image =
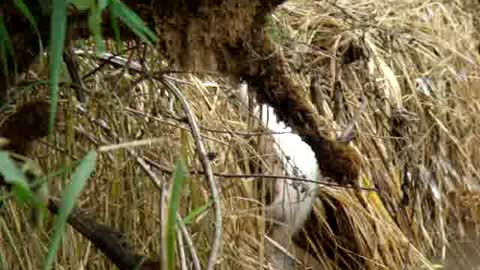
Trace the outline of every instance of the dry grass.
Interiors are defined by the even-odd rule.
[[[353,145],[363,154],[362,185],[379,187],[379,193],[322,187],[308,235],[315,244],[316,254],[327,269],[402,269],[406,266],[428,264],[425,258],[442,251],[454,230],[464,222],[465,209],[478,203],[461,204],[466,200],[454,200],[459,189],[470,194],[479,180],[480,107],[478,53],[472,17],[454,1],[375,1],[342,0],[336,1],[289,1],[272,16],[268,29],[288,57],[294,80],[305,89],[306,99],[312,74],[321,74],[324,92],[323,119],[332,136],[357,112],[362,94],[370,102],[357,125],[358,135]],[[44,144],[39,144],[37,152],[43,166],[52,170],[69,165],[94,147],[151,138],[150,144],[132,148],[140,159],[151,160],[160,166],[151,170],[163,181],[170,181],[175,162],[182,154],[186,154],[190,170],[202,170],[180,105],[176,101],[169,111],[169,97],[161,85],[112,66],[106,66],[88,78],[91,99],[86,106],[87,114],[79,111],[66,90],[62,103],[66,118],[65,128],[58,131],[57,148],[47,151]],[[124,231],[137,249],[150,255],[160,254],[159,217],[160,193],[130,151],[120,149],[102,153],[94,176],[83,193],[79,206],[89,210],[98,220]],[[255,147],[260,139],[272,143],[271,136],[244,135],[261,125],[254,117],[249,125],[246,111],[232,94],[234,87],[222,77],[203,75],[176,75],[171,77],[187,97],[200,123],[208,150],[218,154],[213,163],[215,172],[225,174],[252,173],[252,161],[265,173],[279,174],[279,167],[262,147]],[[224,245],[219,269],[261,269],[264,224],[259,209],[262,203],[254,181],[243,181],[239,178],[217,177],[222,189],[224,228]],[[0,220],[0,251],[10,269],[38,269],[48,244],[48,233],[31,231],[25,222],[25,212],[9,200]],[[113,268],[90,243],[69,229],[58,257],[56,269],[109,269]],[[209,191],[203,177],[191,175],[182,198],[182,215],[185,216],[209,203]],[[213,230],[212,225],[213,216],[210,210],[189,225],[201,260],[205,263]],[[350,64],[334,64],[349,58],[341,55],[352,43],[369,57]],[[344,100],[341,112],[335,110],[334,82],[339,82]],[[149,49],[147,63],[153,71],[162,69],[158,55]],[[91,57],[82,57],[82,70],[85,75],[98,65]],[[412,175],[403,191],[408,191],[409,202],[401,204],[405,169]],[[59,194],[66,179],[58,177],[51,182],[53,193]],[[419,83],[423,78],[431,83],[430,94],[419,92]],[[403,138],[394,137],[390,131],[393,126]],[[398,108],[405,108],[410,114],[397,114]],[[139,53],[133,52],[131,58],[140,59]]]

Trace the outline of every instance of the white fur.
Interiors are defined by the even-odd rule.
[[[300,248],[292,245],[290,240],[293,235],[300,230],[311,213],[315,195],[316,184],[309,182],[300,182],[284,179],[277,179],[274,186],[274,198],[272,203],[267,210],[267,218],[273,219],[275,223],[279,224],[274,231],[271,238],[286,249],[297,254]],[[313,152],[309,146],[301,140],[298,135],[291,133],[291,128],[287,127],[283,122],[278,122],[277,118],[272,108],[266,105],[262,105],[262,122],[273,132],[280,132],[283,134],[274,134],[273,137],[277,143],[276,148],[277,152],[282,158],[286,174],[293,175],[296,167],[300,174],[312,180],[317,180],[319,175],[318,166]],[[293,269],[295,264],[293,260],[277,249],[272,255],[274,260],[274,264],[277,269]],[[246,84],[242,84],[239,93],[239,97],[244,104],[248,106],[248,101],[247,88]],[[260,110],[258,104],[255,108],[255,113],[258,114]],[[291,158],[289,163],[287,156]]]
[[[293,174],[293,167],[288,162],[286,156],[289,156],[293,162],[292,163],[299,169],[301,173],[309,179],[316,179],[318,176],[318,166],[313,152],[310,146],[303,142],[300,137],[292,132],[291,128],[286,126],[284,122],[278,121],[277,117],[274,112],[272,107],[265,105],[261,105],[261,107],[255,104],[253,113],[258,115],[261,108],[262,112],[262,122],[273,132],[283,133],[281,134],[274,134],[273,136],[278,145],[275,147],[278,153],[283,159],[287,174]],[[248,107],[249,100],[248,95],[248,87],[246,83],[241,83],[237,92],[238,97],[245,107]]]

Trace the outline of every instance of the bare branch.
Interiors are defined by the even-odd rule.
[[[222,238],[222,212],[221,207],[220,192],[213,173],[207,153],[205,149],[198,125],[194,115],[191,110],[189,105],[186,99],[176,86],[166,79],[166,75],[159,78],[155,78],[164,84],[175,96],[182,104],[192,131],[192,135],[195,141],[199,155],[209,186],[210,186],[214,209],[215,215],[215,231],[208,263],[207,270],[213,270],[220,250]]]
[[[127,241],[122,233],[112,228],[102,224],[97,223],[95,220],[86,215],[83,211],[78,208],[74,208],[68,218],[68,223],[77,231],[92,242],[99,249],[120,269],[134,269],[142,263],[141,269],[145,270],[150,268],[144,268],[143,265],[144,261],[148,265],[157,263],[133,252]],[[56,198],[50,198],[48,208],[52,213],[57,214],[60,207],[60,201]]]

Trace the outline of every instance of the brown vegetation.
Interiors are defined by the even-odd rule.
[[[436,199],[436,187],[442,195],[478,177],[478,122],[475,117],[478,111],[475,77],[478,73],[470,63],[476,54],[461,41],[445,32],[469,32],[471,26],[466,15],[452,4],[445,7],[451,14],[441,13],[442,8],[434,9],[441,17],[430,24],[412,14],[428,9],[420,3],[418,9],[396,6],[395,12],[382,14],[391,9],[378,2],[366,7],[358,0],[351,13],[323,3],[295,3],[277,11],[304,37],[291,36],[309,45],[286,41],[279,47],[271,36],[266,34],[266,18],[281,1],[156,1],[152,6],[138,1],[124,1],[143,17],[161,38],[157,49],[150,54],[158,59],[147,62],[159,72],[164,71],[156,60],[166,58],[171,70],[194,71],[199,77],[178,75],[183,79],[190,79],[195,87],[184,87],[202,125],[229,131],[221,135],[205,128],[206,135],[217,140],[208,145],[220,155],[215,161],[217,172],[257,173],[244,163],[256,156],[263,173],[278,173],[246,139],[233,131],[233,127],[243,130],[247,127],[239,123],[242,119],[218,89],[226,91],[231,88],[218,77],[207,77],[205,71],[218,71],[235,82],[240,78],[247,80],[258,101],[273,106],[280,119],[284,121],[313,148],[323,175],[341,183],[351,183],[359,177],[360,186],[379,187],[379,194],[322,187],[316,206],[303,234],[296,236],[297,243],[315,255],[326,269],[373,269],[384,267],[396,269],[416,263],[447,240],[432,237],[437,231],[444,231],[444,201]],[[150,254],[160,254],[157,240],[150,237],[158,232],[157,215],[158,194],[151,194],[154,186],[144,181],[146,170],[133,161],[142,157],[166,180],[170,175],[174,158],[172,152],[191,151],[189,142],[188,151],[177,146],[184,123],[181,114],[171,116],[163,111],[166,98],[159,93],[160,85],[150,81],[137,87],[137,83],[124,83],[129,75],[105,72],[94,75],[94,101],[88,104],[88,112],[69,115],[70,125],[65,128],[58,155],[67,153],[69,163],[87,148],[141,138],[168,137],[171,141],[134,152],[108,152],[101,161],[94,181],[85,192],[84,207],[94,207],[98,219],[129,232],[135,249]],[[261,255],[263,234],[261,216],[250,218],[238,214],[237,210],[255,207],[237,198],[260,198],[262,194],[246,184],[232,184],[221,180],[227,205],[223,264],[228,268],[257,269],[262,266]],[[369,112],[358,125],[361,131],[355,139],[355,149],[333,139],[331,130],[343,127],[345,115],[354,115],[361,95],[369,99]],[[24,72],[40,52],[34,32],[11,32],[18,53],[15,57],[18,71]],[[305,89],[314,68],[327,83],[322,92],[323,110],[313,108]],[[89,246],[70,232],[68,249],[60,255],[59,261],[82,265],[84,260],[71,254],[84,252]],[[185,199],[186,212],[201,206],[209,199],[199,179],[192,177],[190,189],[193,195]],[[202,216],[190,228],[200,249],[209,250],[206,241],[211,220]],[[29,29],[29,24],[9,3],[2,7],[8,28]],[[414,80],[427,73],[439,83],[434,96],[423,96],[415,86]],[[72,11],[69,35],[72,40],[84,38],[86,30],[83,15]],[[2,89],[13,89],[16,83],[15,72],[0,75]],[[46,43],[50,18],[39,16],[42,40]],[[406,120],[395,114],[403,107],[418,116]],[[465,81],[446,71],[461,69],[471,76]],[[110,265],[86,255],[91,265],[106,268]],[[33,245],[22,255],[40,254],[42,247]],[[90,119],[111,119],[111,125],[106,128]],[[216,91],[209,88],[204,81],[222,82]],[[84,60],[83,71],[89,72],[90,65],[98,60]],[[130,43],[135,36],[123,29],[123,38]],[[114,233],[109,243],[121,242],[122,237]],[[105,37],[112,38],[111,29],[105,24]],[[110,258],[120,266],[125,264],[113,254]],[[397,18],[397,24],[392,24],[381,16]],[[193,153],[189,166],[198,169]],[[120,257],[129,254],[138,259],[129,247]],[[303,5],[306,15],[296,9],[294,5]],[[362,47],[361,57],[353,47]],[[382,13],[375,17],[368,15],[374,11]],[[9,254],[8,262],[19,255]],[[130,57],[141,58],[137,51]],[[432,135],[433,139],[425,139],[424,134]],[[96,87],[109,89],[97,92]],[[335,104],[335,97],[344,98]],[[70,102],[70,112],[76,110]]]
[[[160,39],[158,48],[173,67],[178,67],[186,71],[218,71],[237,80],[241,78],[245,79],[256,94],[257,101],[272,106],[279,118],[293,128],[314,151],[324,176],[341,183],[356,181],[359,169],[359,159],[345,146],[338,145],[320,132],[321,124],[318,115],[309,102],[305,100],[289,76],[284,58],[263,30],[267,17],[282,1],[253,1],[248,2],[236,0],[212,1],[207,0],[199,2],[179,1],[165,1],[149,6],[141,2],[125,1],[133,10],[139,13],[149,26],[155,29]],[[20,32],[14,34],[13,40],[19,40],[18,45],[20,55],[17,65],[18,71],[24,72],[38,55],[38,43],[31,41],[36,39],[35,33],[31,32],[29,37],[23,37],[29,33]],[[72,12],[69,39],[78,39],[85,36],[85,16]],[[26,19],[19,13],[7,13],[10,27],[21,25],[28,29]],[[112,30],[105,25],[105,37],[113,37]],[[126,40],[133,38],[131,33],[125,33],[122,37]],[[13,80],[14,76],[1,76],[8,82]],[[12,7],[6,6],[5,11],[16,10]],[[41,11],[39,7],[34,13],[38,15]],[[15,74],[14,70],[9,70],[10,74]],[[40,33],[46,36],[48,32]],[[38,16],[47,20],[44,16]]]

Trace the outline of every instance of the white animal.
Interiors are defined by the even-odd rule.
[[[292,236],[300,230],[311,213],[316,194],[316,190],[317,184],[310,182],[298,182],[286,179],[277,179],[274,185],[274,192],[273,201],[270,206],[266,209],[267,219],[272,220],[276,224],[272,233],[267,239],[269,242],[266,250],[272,257],[275,269],[283,269],[287,270],[296,269],[299,263],[311,267],[311,269],[319,269],[320,265],[318,261],[305,251],[291,242]],[[282,122],[278,122],[275,114],[272,108],[266,105],[259,106],[255,104],[254,111],[257,115],[262,108],[262,122],[273,132],[278,132],[272,136],[277,143],[276,148],[278,154],[283,158],[284,166],[287,174],[292,175],[297,170],[309,179],[317,180],[319,176],[318,166],[313,152],[309,146],[301,140],[299,136],[292,133],[292,129],[288,127]],[[239,98],[248,108],[248,88],[246,84],[242,83],[239,90]]]

